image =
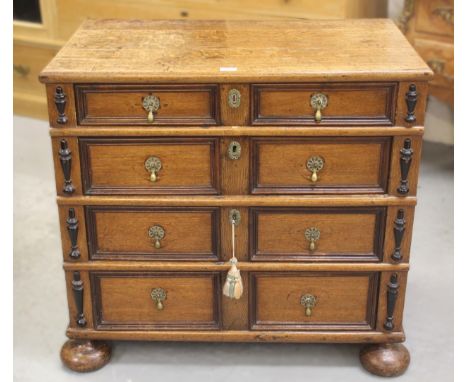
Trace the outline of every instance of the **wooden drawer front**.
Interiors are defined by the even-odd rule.
[[[355,84],[342,83],[329,84],[285,84],[263,85],[252,85],[252,125],[309,125],[313,126],[342,125],[348,126],[357,125],[361,126],[372,125],[391,126],[394,122],[394,115],[397,84],[391,83],[377,83]],[[327,97],[327,106],[321,111],[322,117],[321,122],[316,122],[315,111],[311,105],[311,97],[319,92]]]
[[[416,7],[415,11],[416,19],[416,31],[432,34],[437,34],[447,36],[454,36],[454,0],[421,0],[416,2]]]
[[[220,278],[218,273],[164,273],[146,272],[142,273],[132,272],[100,272],[90,274],[93,293],[93,305],[96,329],[114,330],[131,329],[137,330],[152,329],[162,330],[187,329],[197,330],[220,329]],[[161,288],[166,296],[162,302],[162,309],[157,309],[157,300],[152,299],[152,291]]]
[[[328,207],[324,208],[251,208],[251,220],[250,259],[256,261],[381,261],[383,252],[383,241],[385,229],[385,207],[339,208]],[[319,232],[319,238],[311,241],[309,235],[311,231]]]
[[[454,48],[453,44],[444,43],[435,41],[417,38],[414,41],[415,48],[421,56],[431,68],[434,72],[434,78],[430,81],[431,85],[446,87],[452,87],[454,79]]]
[[[86,215],[90,258],[106,260],[112,259],[127,260],[217,260],[219,255],[219,209],[210,207],[204,208],[188,207],[184,208],[168,207],[119,207],[91,206],[86,208]]]
[[[76,85],[77,116],[78,124],[83,125],[209,125],[218,124],[217,85],[88,85]],[[151,94],[159,100],[159,108],[153,114],[153,122],[148,122],[148,113],[143,107],[143,99]]]
[[[259,330],[371,330],[375,326],[378,284],[378,272],[346,273],[299,273],[251,273],[250,286],[250,329]],[[308,295],[315,297],[315,306],[311,307],[311,316],[306,316],[306,307],[301,304],[301,299]]]
[[[84,192],[88,194],[215,194],[219,193],[218,174],[218,139],[214,138],[121,138],[82,138],[80,142],[82,164]],[[160,160],[161,168],[157,173],[157,178],[154,182],[150,180],[151,174],[144,166],[149,157],[155,157]]]
[[[385,193],[387,185],[390,139],[386,137],[367,137],[363,138],[258,138],[252,140],[251,179],[251,192],[257,194],[292,194],[337,193]],[[307,167],[307,161],[313,157],[319,157],[323,159],[323,168],[317,172],[317,179],[314,183],[311,179],[313,174]]]
[[[39,97],[42,97],[45,104],[45,90],[44,85],[39,82],[38,79],[39,74],[44,67],[50,62],[57,52],[55,49],[38,46],[33,44],[29,44],[17,41],[14,41],[13,52],[13,70],[14,92],[25,93]],[[28,105],[24,105],[24,109],[27,109]]]

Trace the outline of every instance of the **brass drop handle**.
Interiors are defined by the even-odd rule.
[[[309,251],[314,251],[316,248],[316,242],[319,240],[320,236],[320,230],[315,227],[311,227],[306,229],[304,234],[306,239],[310,242],[309,247]]]
[[[151,297],[154,302],[155,302],[157,310],[163,310],[164,308],[163,301],[165,301],[167,297],[167,293],[164,289],[160,288],[156,288],[151,290]]]
[[[322,119],[322,115],[321,111],[326,108],[328,103],[328,99],[327,96],[321,93],[316,93],[311,96],[310,100],[310,104],[315,111],[315,120],[318,124]]]
[[[309,318],[312,314],[312,309],[316,304],[318,300],[316,296],[309,294],[305,294],[303,295],[302,295],[300,300],[300,304],[305,307],[305,315]]]
[[[311,157],[307,160],[306,165],[307,169],[312,172],[310,179],[313,183],[317,182],[318,178],[318,172],[322,170],[325,162],[323,158],[319,156],[314,156],[312,157]]]
[[[157,111],[159,109],[160,105],[160,101],[158,97],[153,95],[147,95],[149,96],[145,96],[142,100],[142,106],[144,110],[148,112],[147,119],[148,123],[152,123],[154,120],[154,115],[153,113]]]
[[[163,227],[159,225],[155,225],[151,227],[150,227],[148,231],[148,236],[153,239],[155,240],[154,243],[154,247],[157,249],[161,248],[161,241],[165,236],[165,231]]]
[[[156,182],[158,178],[158,173],[162,168],[162,164],[161,160],[157,157],[155,156],[151,156],[146,159],[145,164],[145,168],[150,174],[150,178],[149,178],[151,182]]]

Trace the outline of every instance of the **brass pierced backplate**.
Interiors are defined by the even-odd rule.
[[[322,157],[318,156],[312,156],[314,157],[311,157],[307,160],[306,165],[307,169],[312,172],[312,173],[310,180],[315,183],[318,179],[318,175],[316,174],[321,170],[323,169],[324,164],[324,160]]]
[[[142,106],[144,110],[148,112],[147,119],[149,123],[153,122],[154,121],[154,117],[153,112],[157,111],[158,110],[160,106],[160,102],[159,98],[153,95],[148,95],[143,98],[142,102]]]
[[[155,240],[154,247],[158,250],[161,246],[161,241],[165,236],[165,232],[164,228],[158,225],[153,225],[155,226],[150,227],[148,231],[148,236],[153,239]]]
[[[321,93],[316,93],[311,96],[310,103],[312,107],[315,111],[315,118],[316,122],[320,122],[322,118],[321,110],[322,110],[327,107],[328,103],[328,99],[327,96]]]
[[[165,301],[167,297],[167,292],[162,288],[153,288],[151,292],[151,298],[155,301],[157,309],[160,310],[162,310],[164,308],[163,303],[163,301]]]
[[[312,251],[315,250],[316,244],[320,237],[320,231],[318,228],[314,227],[311,227],[306,229],[304,234],[306,238],[310,243],[309,249]]]
[[[304,294],[306,295],[302,295],[300,301],[301,305],[305,307],[305,315],[307,316],[311,316],[312,312],[312,308],[316,305],[317,301],[318,300],[316,296],[309,294]]]
[[[161,161],[158,157],[154,156],[151,156],[146,159],[145,164],[145,168],[149,173],[150,171],[150,181],[152,182],[156,182],[157,180],[157,173],[161,170],[162,166],[162,162]]]

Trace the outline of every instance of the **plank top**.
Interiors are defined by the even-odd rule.
[[[411,46],[392,21],[388,19],[350,19],[346,20],[251,21],[122,20],[86,20],[40,75],[41,82],[247,82],[343,81],[364,80],[429,80],[433,73]]]

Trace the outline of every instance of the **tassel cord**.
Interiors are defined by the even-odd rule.
[[[237,262],[236,259],[237,261],[235,254],[235,221],[234,218],[231,222],[231,230],[232,248],[232,255],[231,262]]]
[[[236,265],[237,264],[235,240],[235,226],[236,221],[233,219],[231,222],[232,253],[230,261],[231,266],[226,276],[226,280],[223,289],[223,294],[232,299],[238,299],[242,297],[243,291],[242,279],[239,270]]]

